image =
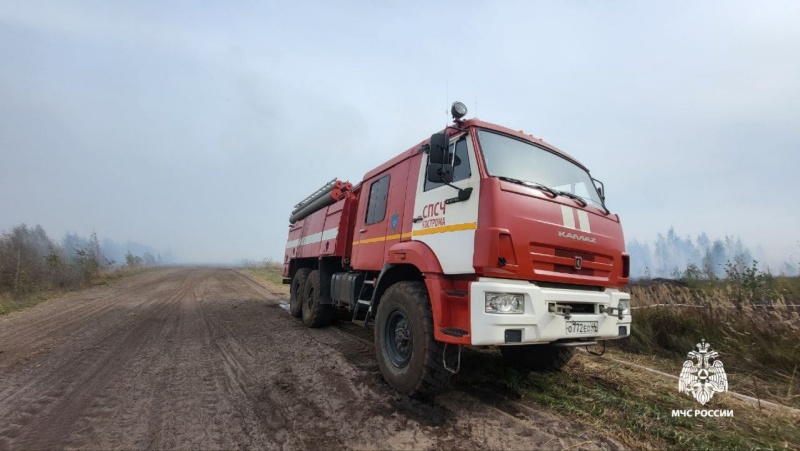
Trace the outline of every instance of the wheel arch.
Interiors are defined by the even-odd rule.
[[[434,325],[439,324],[442,313],[439,293],[431,289],[431,279],[437,280],[444,274],[438,258],[433,251],[427,244],[417,241],[406,241],[394,244],[387,251],[386,261],[378,277],[375,290],[372,297],[373,311],[377,311],[382,296],[389,287],[398,282],[405,281],[419,281],[423,283],[427,291],[432,310]]]
[[[372,296],[373,310],[376,310],[381,298],[388,288],[398,282],[405,281],[419,281],[424,282],[424,274],[417,267],[412,264],[398,264],[386,263],[383,268],[378,277],[375,289]]]
[[[290,260],[289,265],[288,279],[293,279],[297,271],[302,268],[307,268],[311,270],[318,269],[318,258],[302,258],[298,259],[294,259]]]
[[[408,264],[417,268],[422,274],[433,273],[442,274],[443,270],[438,258],[431,248],[427,244],[417,241],[406,241],[393,244],[387,251],[387,255],[385,261],[390,264]]]

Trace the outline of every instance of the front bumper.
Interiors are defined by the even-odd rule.
[[[471,345],[495,345],[549,343],[560,340],[561,341],[622,338],[630,334],[631,316],[629,312],[620,318],[615,310],[611,310],[614,314],[608,314],[608,308],[617,309],[620,300],[629,300],[631,295],[613,288],[608,288],[601,292],[570,289],[550,288],[543,288],[526,281],[489,278],[481,278],[470,284]],[[485,313],[485,296],[486,292],[503,293],[518,293],[524,296],[524,313],[520,314]],[[597,322],[597,332],[567,333],[567,322]],[[550,304],[570,305],[585,313],[572,313],[569,318],[551,311]]]

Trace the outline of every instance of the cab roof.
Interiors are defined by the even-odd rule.
[[[586,167],[570,155],[563,151],[539,138],[495,124],[483,121],[473,117],[473,119],[466,120],[446,128],[446,133],[450,136],[475,128],[484,129],[501,133],[536,145],[560,156],[574,163],[589,172]],[[387,170],[397,164],[407,159],[412,157],[421,151],[422,146],[430,143],[430,137],[415,145],[403,152],[366,173],[363,179],[365,181]]]

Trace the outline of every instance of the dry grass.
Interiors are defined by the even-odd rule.
[[[486,350],[467,349],[465,353],[462,370],[457,382],[483,387],[506,393],[520,402],[537,407],[543,406],[583,424],[591,430],[612,437],[633,449],[775,449],[796,447],[800,440],[799,415],[788,410],[761,410],[749,403],[739,400],[728,394],[717,394],[704,409],[732,409],[733,418],[699,418],[671,417],[672,409],[697,409],[701,407],[695,400],[679,393],[675,380],[619,364],[607,357],[598,357],[579,352],[562,372],[530,373],[505,366],[499,353]],[[673,361],[667,373],[679,374],[682,361]],[[625,355],[618,354],[614,357],[626,359]]]
[[[268,260],[259,263],[247,262],[244,263],[244,269],[254,276],[260,279],[275,285],[277,286],[281,286],[283,281],[282,272],[283,268],[282,264]]]
[[[6,293],[0,293],[0,315],[32,307],[44,301],[57,297],[66,293],[88,288],[88,286],[78,287],[80,288],[39,291],[27,294],[27,295],[15,298]],[[102,271],[97,279],[95,279],[91,282],[91,286],[100,285],[107,285],[121,278],[148,271],[154,270],[157,268],[130,268],[124,267],[108,271]]]
[[[0,315],[1,315],[28,308],[33,306],[43,301],[57,296],[64,292],[58,292],[48,291],[46,292],[40,292],[22,297],[18,298],[14,298],[7,294],[0,293]]]
[[[797,308],[779,294],[762,303],[744,302],[737,309],[735,301],[736,292],[732,287],[720,283],[691,288],[672,284],[660,283],[655,285],[631,287],[634,306],[632,335],[629,339],[611,343],[615,348],[629,352],[634,360],[647,361],[649,366],[662,367],[661,361],[673,362],[684,357],[701,339],[705,339],[721,354],[731,386],[744,394],[800,408],[800,315]]]

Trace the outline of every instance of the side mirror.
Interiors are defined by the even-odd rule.
[[[431,135],[429,154],[429,162],[437,164],[448,164],[451,162],[452,158],[449,151],[449,139],[445,133],[439,133]]]
[[[600,198],[604,203],[605,201],[605,197],[604,186],[602,182],[596,179],[591,179],[595,182],[595,186],[598,194]]]
[[[452,165],[446,164],[430,163],[427,167],[427,180],[431,182],[438,183],[451,183],[453,180],[453,174],[454,170]]]

